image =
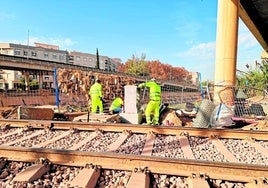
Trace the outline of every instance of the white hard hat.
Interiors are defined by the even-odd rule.
[[[156,79],[155,78],[151,78],[151,81],[156,81]]]

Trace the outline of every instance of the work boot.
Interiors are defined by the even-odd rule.
[[[158,121],[154,121],[153,124],[153,125],[158,126],[159,125]]]

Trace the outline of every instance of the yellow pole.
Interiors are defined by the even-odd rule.
[[[236,67],[237,49],[238,27],[238,20],[239,0],[218,0],[218,6],[217,25],[216,48],[215,69],[215,73],[214,80],[215,84],[214,93],[214,103],[219,103],[220,99],[218,93],[221,90],[225,88],[225,86],[234,86],[236,79]]]

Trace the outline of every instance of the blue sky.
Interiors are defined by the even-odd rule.
[[[97,47],[100,55],[104,55],[113,58],[120,58],[124,62],[131,58],[133,54],[141,58],[142,53],[146,55],[146,60],[158,60],[162,63],[171,65],[175,67],[182,67],[191,72],[201,72],[202,80],[214,80],[214,74],[217,9],[217,0],[134,0],[48,0],[44,1],[30,0],[9,0],[0,2],[0,42],[7,42],[23,44],[27,44],[28,38],[31,46],[36,42],[59,45],[61,50],[73,50],[95,54]],[[244,70],[246,64],[252,64],[257,60],[259,61],[262,48],[253,36],[248,30],[241,20],[239,22],[239,31],[238,56],[237,69]]]

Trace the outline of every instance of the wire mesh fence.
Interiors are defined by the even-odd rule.
[[[1,91],[0,94],[0,106],[2,107],[6,107],[25,106],[30,106],[49,105],[55,105],[55,93],[53,89],[37,89],[39,90],[25,91],[21,90],[17,90]]]
[[[88,110],[90,99],[88,95],[88,91],[96,78],[102,79],[104,100],[104,109],[108,110],[109,106],[113,100],[119,93],[123,93],[125,85],[136,85],[147,80],[138,78],[119,75],[87,72],[84,76],[82,72],[62,72],[62,74],[66,75],[61,81],[59,85],[59,92],[55,93],[55,89],[39,89],[27,91],[20,90],[4,91],[5,90],[0,91],[0,107],[21,106],[55,105],[56,105],[56,94],[58,95],[60,107],[70,107],[74,110],[80,111],[83,110]],[[268,92],[257,88],[234,86],[220,86],[216,86],[221,88],[218,93],[221,103],[234,107],[234,117],[257,118],[267,116],[268,112]],[[169,104],[169,106],[175,108],[183,104],[187,104],[191,103],[198,107],[206,95],[209,100],[213,101],[213,98],[207,90],[213,90],[213,88],[208,88],[201,92],[199,86],[194,86],[187,84],[177,83],[179,84],[161,81],[161,102]],[[149,102],[149,89],[141,89],[139,95],[141,105]]]
[[[27,91],[23,90],[1,91],[0,94],[0,107],[29,106],[56,105],[57,95],[59,100],[59,107],[66,108],[70,108],[75,111],[87,110],[90,100],[88,93],[89,88],[94,82],[90,81],[86,89],[81,87],[85,87],[85,82],[78,79],[74,79],[63,84],[59,85],[58,92],[54,89],[39,89]],[[179,84],[161,82],[161,88],[162,92],[161,97],[161,102],[166,103],[172,106],[180,104],[193,103],[201,100],[201,95],[198,87],[181,85]],[[109,80],[105,77],[102,78],[104,101],[104,105],[106,110],[108,110],[109,106],[116,95],[117,97],[118,92],[124,92],[124,85],[137,85],[143,81],[131,79],[127,78],[109,76]],[[137,88],[137,92],[140,92],[140,101],[141,105],[146,104],[149,100],[149,90],[145,89],[139,90]]]
[[[223,88],[218,92],[218,94],[220,99],[222,103],[227,105],[230,106],[234,106],[234,116],[236,117],[251,118],[257,118],[267,116],[268,112],[268,98],[267,91],[256,88],[251,87],[233,86],[219,86]]]
[[[194,103],[198,102],[202,100],[201,92],[199,91],[198,87],[188,86],[181,85],[177,84],[162,83],[161,88],[161,101],[162,103],[166,103],[170,105],[172,108],[172,106],[176,107],[176,105],[184,104],[189,103]],[[144,104],[149,102],[149,90],[145,88],[140,91],[140,102]]]

